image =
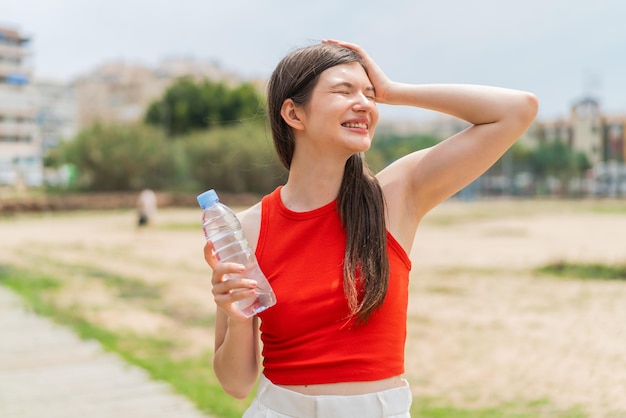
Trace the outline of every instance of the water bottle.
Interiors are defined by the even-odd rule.
[[[197,196],[198,203],[203,210],[202,221],[203,229],[206,239],[212,242],[218,261],[223,262],[234,262],[245,266],[245,272],[240,274],[230,274],[225,278],[245,278],[255,280],[257,284],[255,295],[237,302],[238,306],[246,317],[250,317],[276,304],[276,297],[268,281],[258,264],[254,253],[250,247],[244,234],[239,220],[231,209],[220,202],[215,191],[211,189]]]

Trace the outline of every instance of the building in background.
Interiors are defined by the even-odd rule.
[[[568,139],[568,143],[571,149],[575,151],[584,153],[592,166],[595,166],[603,161],[604,154],[603,149],[604,125],[603,115],[601,114],[598,100],[588,97],[579,101],[572,106],[570,120],[571,134]]]
[[[617,196],[626,196],[626,115],[620,116],[607,116],[603,118],[603,130],[602,147],[603,157],[601,162],[594,166],[593,171],[593,188],[592,192],[594,195]]]
[[[151,70],[143,66],[129,64],[124,62],[113,62],[102,65],[92,72],[77,79],[72,83],[78,110],[77,123],[80,130],[93,124],[126,123],[140,120],[149,102],[158,96],[163,87],[157,85],[153,79]]]
[[[525,142],[529,147],[534,148],[543,142],[560,141],[566,144],[574,151],[579,152],[585,155],[591,166],[584,183],[580,185],[581,193],[598,196],[626,196],[626,115],[607,115],[602,112],[599,101],[592,97],[585,97],[571,105],[570,118],[537,122],[532,133],[525,137]]]
[[[15,29],[3,26],[0,30],[0,185],[19,186],[40,186],[43,182],[43,159],[41,139],[36,120],[37,112],[36,93],[31,83],[32,73],[30,66],[29,38]]]
[[[36,93],[37,112],[36,121],[40,129],[42,153],[44,157],[44,184],[51,186],[61,186],[69,184],[73,168],[69,165],[65,164],[59,167],[46,166],[45,160],[62,142],[72,140],[78,132],[77,121],[77,108],[73,88],[69,83],[35,77],[33,87]]]
[[[78,78],[72,83],[77,105],[77,125],[80,130],[96,123],[130,123],[137,122],[142,120],[148,107],[152,102],[161,98],[165,91],[177,78],[185,76],[200,80],[205,79],[230,83],[238,83],[239,79],[233,74],[226,72],[214,63],[185,58],[171,58],[163,61],[153,68],[142,65],[119,61],[106,63],[100,66],[93,71]]]
[[[624,145],[626,140],[626,115],[607,115],[602,112],[598,101],[590,96],[576,102],[570,107],[570,118],[538,121],[533,128],[523,139],[526,145],[533,149],[543,142],[561,141],[567,144],[572,150],[584,153],[592,166],[596,166],[611,161],[622,163],[626,162],[626,149]]]
[[[64,141],[70,140],[77,134],[77,107],[72,86],[67,83],[49,79],[43,79],[36,77],[32,84],[35,91],[37,108],[36,121],[39,127],[42,140],[42,147],[45,155],[46,151],[56,147]]]

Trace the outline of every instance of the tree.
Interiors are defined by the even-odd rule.
[[[367,152],[367,158],[373,170],[378,171],[399,158],[414,151],[421,149],[430,147],[438,143],[441,139],[431,135],[427,134],[399,135],[393,134],[379,134],[372,143],[371,149]]]
[[[183,135],[194,131],[251,119],[263,113],[263,102],[260,95],[255,87],[248,83],[241,84],[236,87],[229,87],[223,82],[218,83],[207,80],[197,82],[187,76],[177,80],[166,91],[163,97],[149,106],[144,119],[146,123],[161,127],[166,133],[168,137]]]
[[[561,185],[561,193],[568,193],[568,185],[572,179],[578,179],[582,177],[585,171],[592,167],[586,155],[582,152],[576,152],[569,147],[564,141],[558,139],[555,141],[545,142],[541,143],[537,149],[532,152],[530,159],[533,173],[538,180],[540,188],[545,188],[549,178],[558,179]]]

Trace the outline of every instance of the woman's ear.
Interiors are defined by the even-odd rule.
[[[301,108],[296,105],[293,100],[289,98],[284,101],[281,108],[281,115],[282,117],[288,125],[297,130],[304,130],[304,125],[300,114]]]

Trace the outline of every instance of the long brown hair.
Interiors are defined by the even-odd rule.
[[[380,185],[361,154],[354,154],[347,160],[337,202],[337,206],[346,234],[347,239],[344,260],[344,290],[351,313],[361,322],[366,322],[374,311],[382,305],[386,294],[389,278],[389,263],[386,248],[387,243],[383,195]],[[289,170],[295,147],[295,141],[292,129],[281,117],[281,107],[286,99],[292,99],[296,105],[303,106],[307,104],[321,73],[328,68],[341,64],[358,62],[366,69],[359,55],[350,49],[328,44],[319,44],[294,50],[281,60],[272,74],[268,86],[268,113],[275,147],[282,164]]]

